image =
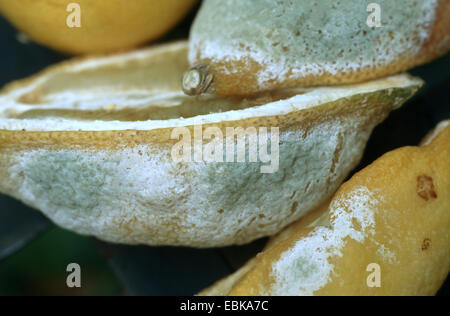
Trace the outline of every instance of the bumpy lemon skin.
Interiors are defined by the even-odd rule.
[[[176,25],[193,7],[198,0],[135,0],[131,1],[125,0],[33,0],[0,0],[0,11],[10,22],[36,42],[62,52],[73,54],[104,53],[128,49],[139,45],[145,42],[156,39]],[[75,27],[71,28],[67,26],[67,18],[72,13],[67,11],[67,6],[71,3],[76,3],[80,5],[81,11],[81,28]]]

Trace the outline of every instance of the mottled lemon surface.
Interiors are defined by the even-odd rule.
[[[114,242],[136,244],[211,247],[246,243],[263,236],[273,235],[317,206],[333,194],[351,170],[358,164],[372,129],[417,92],[424,82],[405,74],[357,85],[308,89],[292,89],[244,98],[212,95],[188,97],[181,90],[179,78],[188,67],[186,41],[113,56],[68,62],[53,67],[30,79],[14,83],[6,87],[0,97],[0,192],[11,195],[40,210],[61,227]],[[172,155],[174,147],[180,138],[170,136],[177,127],[194,135],[194,130],[212,128],[226,136],[228,128],[265,128],[257,134],[263,139],[271,139],[272,128],[279,128],[279,141],[270,142],[279,146],[278,154],[269,162],[244,160],[240,162],[175,161]],[[208,152],[212,140],[205,137],[203,142],[193,144],[197,151]],[[272,173],[262,173],[260,168],[276,165]],[[232,137],[233,148],[237,143],[237,137]]]
[[[376,2],[379,6],[380,27],[373,26],[376,13],[368,0],[359,1],[349,0],[332,1],[314,0],[278,0],[205,0],[191,31],[190,61],[193,65],[203,63],[208,65],[215,78],[212,86],[217,94],[248,94],[264,90],[272,90],[285,87],[355,83],[400,72],[445,53],[450,48],[450,1],[440,0],[381,0]]]

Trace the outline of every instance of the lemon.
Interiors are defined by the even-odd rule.
[[[68,1],[64,0],[1,0],[0,5],[0,11],[9,21],[35,41],[39,43],[60,51],[72,54],[101,53],[114,51],[134,47],[147,41],[156,39],[176,25],[189,11],[197,0],[109,0],[105,1],[87,0]],[[79,24],[72,23],[79,17]],[[76,9],[72,4],[79,5]]]
[[[331,196],[353,168],[358,164],[372,129],[415,93],[424,84],[421,80],[405,74],[357,85],[308,89],[292,89],[246,98],[206,95],[193,98],[185,95],[180,88],[180,78],[188,68],[188,42],[180,42],[112,56],[67,62],[53,67],[32,78],[9,85],[0,95],[0,192],[11,195],[40,210],[60,226],[109,241],[132,244],[214,247],[247,243],[258,238],[275,234],[288,224],[303,216]],[[179,160],[177,156],[180,141],[186,141],[187,160]],[[248,153],[241,162],[236,159],[241,144]],[[212,149],[224,153],[209,160],[206,155]],[[253,135],[259,139],[259,151],[253,141],[244,142]],[[229,133],[243,129],[244,140]],[[255,161],[249,160],[252,152],[257,154]],[[231,139],[233,146],[225,146]],[[259,133],[251,134],[252,127]]]
[[[449,166],[450,148],[450,121],[444,121],[417,147],[406,147],[389,152],[355,175],[340,188],[333,198],[271,239],[264,250],[233,274],[203,291],[198,295],[258,296],[262,295],[285,296],[393,296],[399,295],[426,296],[435,295],[449,274],[450,268],[450,211],[450,170]]]
[[[443,55],[450,49],[450,1],[418,0],[411,6],[411,0],[377,0],[382,27],[373,27],[369,20],[375,13],[370,12],[370,1],[343,0],[338,2],[318,0],[250,0],[246,1],[232,0],[205,0],[191,29],[190,44],[190,61],[197,76],[188,73],[185,82],[185,93],[195,95],[206,92],[224,95],[247,95],[285,88],[358,83],[399,73]],[[200,75],[200,80],[190,81]]]

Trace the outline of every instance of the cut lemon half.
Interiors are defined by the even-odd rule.
[[[181,76],[188,68],[188,46],[185,41],[120,55],[71,61],[50,68],[31,78],[7,85],[0,97],[0,190],[40,210],[58,225],[82,234],[91,235],[107,241],[134,244],[210,247],[246,243],[263,236],[273,235],[329,198],[360,160],[366,143],[374,127],[386,118],[390,111],[399,107],[422,86],[423,81],[405,74],[357,85],[325,88],[291,89],[245,98],[206,95],[198,97],[187,97],[181,89]],[[225,135],[240,128],[245,131],[257,130],[257,135],[244,136],[245,159],[239,162],[239,138],[233,136],[227,139]],[[223,149],[222,160],[207,160],[203,154],[212,148],[216,151]],[[188,151],[188,147],[178,147],[181,141],[192,145],[185,160],[180,160],[176,153]],[[255,160],[250,159],[252,140],[259,140]],[[213,130],[215,137],[206,135]]]

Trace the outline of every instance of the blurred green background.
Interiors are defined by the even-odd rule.
[[[0,295],[76,295],[119,295],[124,294],[124,290],[108,265],[106,261],[90,238],[82,237],[58,228],[52,228],[20,251],[0,262]],[[70,289],[66,285],[66,279],[69,274],[66,270],[67,265],[71,263],[78,263],[81,268],[82,287]]]

